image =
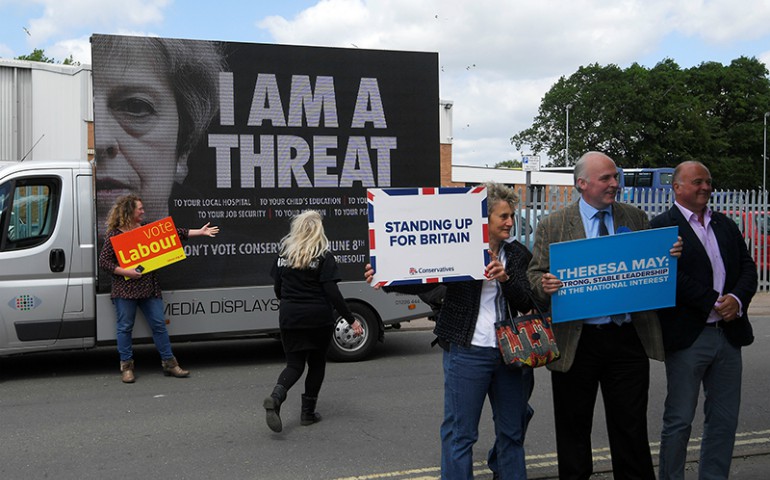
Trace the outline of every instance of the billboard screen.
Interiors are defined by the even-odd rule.
[[[432,53],[310,47],[104,35],[95,35],[91,38],[99,247],[103,241],[107,213],[117,197],[132,192],[142,198],[147,223],[170,215],[178,227],[197,228],[208,222],[222,229],[216,238],[196,238],[184,244],[187,259],[159,272],[164,290],[272,284],[269,271],[278,251],[278,242],[288,232],[291,216],[306,209],[318,209],[324,216],[325,228],[344,280],[360,280],[368,256],[366,188],[428,186],[440,184],[438,54]],[[108,288],[110,279],[101,275],[100,292]]]

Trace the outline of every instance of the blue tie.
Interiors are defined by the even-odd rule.
[[[609,232],[605,223],[605,216],[609,213],[606,211],[597,211],[596,215],[599,221],[599,236],[608,236]]]
[[[606,211],[597,211],[596,215],[599,221],[599,236],[608,236],[609,232],[604,220],[608,212]],[[611,321],[618,325],[621,325],[625,322],[626,314],[615,314],[610,316]]]

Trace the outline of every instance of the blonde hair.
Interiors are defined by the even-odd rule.
[[[108,231],[116,229],[126,230],[133,226],[133,214],[138,202],[143,201],[137,195],[129,194],[118,198],[110,210],[106,222],[106,226]]]
[[[289,234],[282,238],[280,242],[280,256],[285,258],[289,267],[297,269],[308,269],[312,261],[329,251],[329,241],[325,235],[320,212],[313,210],[308,210],[292,218]]]

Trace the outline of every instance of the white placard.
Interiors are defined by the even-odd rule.
[[[484,187],[445,187],[441,188],[412,188],[368,189],[369,233],[370,259],[376,273],[372,282],[372,286],[475,280],[484,278],[485,265],[489,262],[486,191]]]

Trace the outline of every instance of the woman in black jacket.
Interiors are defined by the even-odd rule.
[[[522,244],[509,239],[518,198],[512,190],[501,184],[487,183],[489,249],[491,260],[485,270],[486,280],[445,283],[446,291],[434,331],[444,350],[443,366],[445,379],[444,402],[444,419],[440,429],[442,449],[441,462],[442,478],[473,479],[472,449],[478,437],[478,426],[484,402],[488,396],[492,408],[496,435],[494,451],[490,453],[489,465],[498,479],[527,479],[523,444],[527,420],[527,402],[533,383],[532,371],[505,366],[498,348],[494,324],[507,316],[533,309],[530,286],[526,274],[531,254]],[[384,290],[420,294],[437,287],[424,284],[411,286],[385,287]],[[370,283],[375,271],[367,264],[366,279]]]
[[[332,338],[335,321],[334,309],[345,318],[356,336],[363,334],[362,325],[353,317],[336,284],[341,279],[334,256],[330,252],[328,240],[324,232],[321,215],[317,211],[309,210],[292,219],[290,233],[281,240],[279,255],[271,271],[276,297],[280,300],[279,321],[281,339],[286,357],[286,366],[280,375],[271,395],[264,399],[267,426],[276,433],[282,430],[280,407],[290,389],[301,377],[307,364],[308,371],[305,381],[305,392],[302,397],[301,425],[310,425],[321,420],[320,415],[315,410],[318,395],[325,375],[326,353]]]

